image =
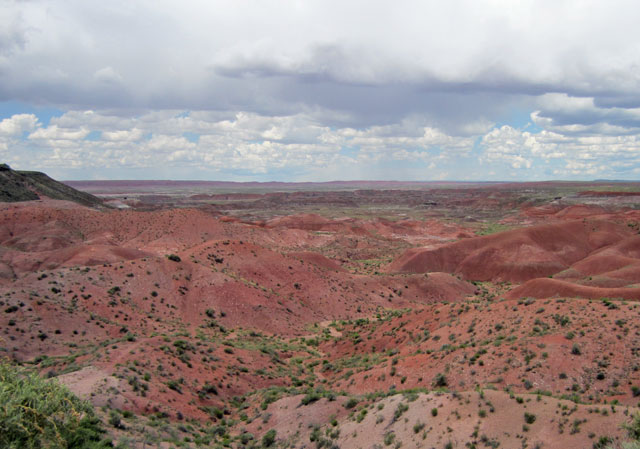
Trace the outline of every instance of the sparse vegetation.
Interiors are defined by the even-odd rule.
[[[222,211],[233,204],[229,217],[203,210],[173,208],[141,213],[134,208],[116,213],[56,208],[43,202],[31,218],[25,211],[23,226],[6,226],[4,248],[0,302],[0,352],[49,377],[58,377],[73,386],[86,380],[91,401],[109,405],[96,411],[96,448],[108,434],[116,448],[166,447],[172,449],[290,447],[308,446],[320,449],[366,446],[374,435],[376,447],[551,447],[555,431],[569,447],[624,447],[624,438],[637,439],[633,405],[640,396],[637,302],[619,298],[587,299],[573,293],[622,283],[604,273],[591,273],[581,257],[598,258],[592,242],[606,241],[610,259],[638,234],[638,224],[625,224],[635,211],[611,218],[565,219],[561,204],[546,209],[546,199],[505,185],[495,192],[492,187],[405,191],[322,192],[250,196],[242,201],[232,195],[208,208]],[[502,227],[510,227],[508,244],[518,246],[521,236],[539,260],[532,267],[526,257],[495,270],[504,255]],[[528,216],[520,210],[499,211],[486,204],[541,204]],[[567,270],[549,275],[559,249],[566,248]],[[518,230],[525,223],[544,240],[554,244],[540,245]],[[319,215],[297,216],[300,197],[311,202],[303,207]],[[12,223],[11,213],[30,210],[22,206],[2,212],[6,223]],[[571,294],[540,295],[557,284]],[[629,280],[622,293],[630,297],[636,284]],[[284,196],[291,204],[281,210],[275,202]],[[497,423],[506,413],[520,419]],[[11,266],[14,252],[26,260]],[[353,206],[324,205],[337,199]],[[475,230],[493,235],[476,240]],[[424,274],[423,260],[435,265]],[[30,264],[39,270],[33,274],[23,267]],[[577,207],[567,215],[584,213]],[[473,280],[481,270],[483,281]]]

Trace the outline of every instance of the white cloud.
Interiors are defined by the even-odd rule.
[[[55,125],[49,125],[51,126],[39,128],[30,134],[29,134],[28,138],[32,140],[62,141],[74,141],[84,139],[90,132],[90,130],[86,128],[74,129],[62,128]]]
[[[36,128],[25,141],[15,142],[20,154],[16,156],[19,165],[26,166],[33,162],[33,153],[38,152],[39,169],[64,167],[64,159],[69,160],[69,167],[78,169],[127,167],[132,168],[159,169],[163,167],[187,167],[217,171],[234,170],[263,175],[278,170],[305,172],[311,167],[329,169],[339,172],[349,166],[360,164],[364,167],[386,161],[414,162],[426,165],[447,160],[451,155],[468,153],[474,144],[472,138],[449,135],[438,129],[424,126],[424,121],[414,119],[396,124],[359,129],[323,127],[314,117],[304,114],[271,117],[252,113],[240,112],[230,119],[203,112],[180,113],[176,111],[163,113],[154,112],[132,117],[113,116],[95,111],[73,111],[51,119],[49,126]],[[22,119],[15,115],[8,123],[19,123]],[[193,133],[194,139],[187,138],[184,133]],[[345,148],[349,149],[348,154],[342,153]]]
[[[143,131],[135,127],[129,130],[105,131],[102,132],[102,139],[109,141],[122,141],[131,142],[140,140],[143,136]]]
[[[527,169],[544,164],[553,163],[553,176],[586,179],[592,177],[630,177],[636,168],[640,166],[640,135],[594,135],[569,132],[565,134],[558,132],[558,127],[551,126],[555,131],[542,130],[536,134],[506,126],[492,130],[482,138],[483,153],[482,160],[492,163],[504,163],[515,169]]]
[[[33,131],[38,125],[38,118],[33,114],[17,114],[0,121],[0,136],[19,136],[23,133]]]
[[[518,128],[505,125],[474,136],[451,134],[430,125],[428,119],[413,116],[397,123],[358,128],[325,126],[316,116],[309,114],[270,116],[247,112],[227,113],[167,110],[153,111],[131,116],[97,111],[72,111],[51,119],[48,126],[42,126],[34,114],[17,114],[0,122],[0,149],[6,161],[20,168],[35,168],[47,171],[77,170],[79,174],[111,169],[137,169],[157,172],[171,167],[169,174],[204,172],[226,174],[235,172],[270,178],[275,173],[287,173],[283,179],[291,179],[291,175],[330,179],[379,176],[401,180],[403,175],[433,180],[442,173],[454,173],[457,179],[493,177],[493,179],[567,177],[634,177],[640,164],[640,133],[624,128],[622,133],[616,133],[616,128],[606,123],[555,125],[553,119],[546,120],[537,113],[532,113],[532,120],[539,129]],[[496,169],[477,172],[478,164],[487,164]],[[592,133],[596,127],[609,133]]]
[[[438,129],[427,126],[414,119],[391,125],[375,126],[359,130],[348,128],[338,130],[335,141],[340,141],[344,145],[358,147],[361,153],[361,157],[374,160],[389,158],[400,160],[408,160],[416,158],[428,159],[435,157],[437,151],[444,150],[449,154],[463,154],[471,150],[473,146],[473,139],[462,136],[454,136],[446,134]]]
[[[485,148],[484,159],[490,162],[506,162],[513,168],[531,167],[531,161],[522,157],[530,152],[530,134],[526,132],[522,132],[509,126],[505,125],[491,131],[482,138],[482,144]]]

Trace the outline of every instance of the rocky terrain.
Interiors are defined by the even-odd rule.
[[[149,184],[92,189],[107,205],[70,190],[64,199],[37,185],[33,179],[20,184],[39,199],[11,194],[12,202],[0,203],[0,355],[64,384],[96,407],[119,447],[259,447],[604,448],[633,438],[624,426],[633,426],[640,394],[640,212],[636,209],[640,184],[572,183],[472,185],[335,185],[295,187],[263,186],[245,188],[173,185],[173,191],[149,192]],[[0,170],[18,180],[26,173]]]

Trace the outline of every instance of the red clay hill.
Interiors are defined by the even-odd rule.
[[[64,383],[100,408],[110,434],[125,447],[274,447],[601,447],[630,438],[620,424],[632,424],[640,391],[640,234],[640,215],[631,205],[636,195],[611,196],[598,193],[640,187],[633,185],[566,184],[434,185],[322,185],[324,191],[283,189],[281,185],[219,190],[175,184],[175,191],[154,190],[153,208],[146,199],[150,183],[120,185],[123,194],[103,193],[113,208],[48,197],[0,204],[0,350],[5,357]]]
[[[436,271],[456,273],[468,280],[519,283],[526,284],[509,292],[509,297],[537,297],[574,296],[592,298],[609,297],[640,299],[640,236],[638,232],[639,213],[635,211],[626,211],[617,215],[603,214],[601,210],[585,208],[579,212],[572,207],[553,213],[549,224],[539,224],[445,244],[434,248],[411,248],[389,265],[388,272],[417,273]]]

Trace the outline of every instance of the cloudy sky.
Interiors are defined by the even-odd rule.
[[[414,1],[307,0],[293,1],[261,0],[0,0],[0,159],[19,169],[39,169],[61,179],[175,179],[321,181],[341,179],[452,180],[636,179],[640,178],[640,6],[637,1],[483,0]]]

